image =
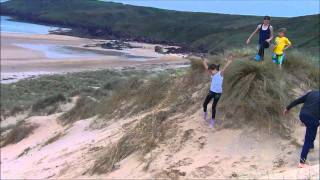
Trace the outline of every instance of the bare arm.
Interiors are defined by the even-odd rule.
[[[290,43],[289,45],[288,45],[283,49],[285,50],[292,46]]]
[[[255,30],[249,37],[246,42],[248,45],[250,42],[252,37],[258,32],[259,28],[259,25]]]
[[[206,60],[203,55],[202,57],[201,55],[202,62],[205,69],[208,70],[208,65]]]
[[[220,72],[221,76],[224,76],[225,71],[232,62],[234,61],[234,57],[233,56],[229,56],[228,58],[227,56],[227,63],[226,64]]]

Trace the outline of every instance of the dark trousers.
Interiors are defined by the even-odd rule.
[[[305,124],[306,128],[306,130],[304,142],[302,149],[300,160],[300,163],[305,163],[309,152],[310,148],[314,148],[314,142],[317,134],[317,130],[319,125],[319,120],[307,114],[301,113],[300,116],[300,120]]]
[[[219,100],[221,96],[221,93],[217,93],[210,91],[206,97],[205,100],[203,104],[203,108],[204,112],[207,112],[207,106],[213,98],[212,109],[212,117],[214,120],[216,113],[216,107]]]
[[[259,49],[258,54],[261,58],[262,61],[264,58],[264,49],[265,49],[263,45],[261,44],[259,44]]]
[[[269,48],[269,43],[265,41],[261,42],[259,44],[259,49],[258,54],[261,58],[261,60],[264,60],[264,54],[265,48]]]

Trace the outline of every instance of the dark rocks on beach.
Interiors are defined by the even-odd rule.
[[[168,48],[164,48],[166,49],[166,53],[169,54],[182,54],[190,52],[188,48],[184,47],[177,47],[179,48],[174,47],[170,47]]]
[[[102,43],[101,46],[102,48],[107,49],[112,49],[121,50],[129,48],[140,48],[136,46],[133,46],[129,43],[122,41],[109,41],[111,42]]]
[[[163,54],[161,53],[164,53],[163,47],[159,46],[155,46],[154,51],[155,49],[155,52]]]
[[[118,40],[116,40],[112,41],[104,42],[106,41],[100,41],[99,43],[93,44],[87,44],[83,46],[85,47],[100,47],[104,49],[114,49],[119,50],[135,48],[142,48],[142,46],[135,46],[127,42]]]
[[[64,28],[57,28],[59,29],[51,30],[49,32],[50,34],[65,35],[69,35],[69,33],[71,30],[72,29]]]
[[[155,46],[155,52],[163,54],[188,54],[186,53],[190,52],[188,48],[184,47],[170,47],[164,48],[160,46]]]
[[[10,77],[6,78],[2,78],[1,80],[3,81],[14,80],[16,78]]]

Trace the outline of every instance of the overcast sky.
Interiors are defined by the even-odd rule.
[[[261,16],[266,15],[284,17],[290,17],[317,14],[319,13],[319,8],[320,4],[319,0],[111,0],[117,2],[121,2],[127,4],[137,5],[142,6],[155,7],[165,9],[178,10],[183,11],[206,12],[222,13],[231,14],[254,15],[259,15]]]

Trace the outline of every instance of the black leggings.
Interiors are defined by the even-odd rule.
[[[265,41],[264,42],[259,44],[259,49],[258,54],[261,58],[261,60],[264,60],[264,54],[265,48],[269,48],[269,43]]]
[[[221,96],[221,93],[217,93],[210,91],[206,97],[204,102],[203,104],[203,108],[204,112],[207,112],[207,106],[210,102],[212,98],[213,99],[212,108],[212,117],[214,120],[216,112],[216,107],[219,100]]]
[[[261,57],[261,60],[265,59],[264,58],[264,52],[265,48],[263,44],[260,44],[259,47],[258,55]]]

